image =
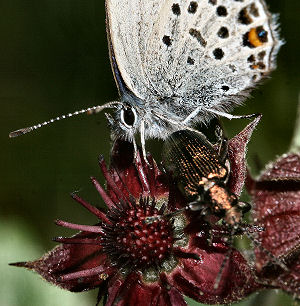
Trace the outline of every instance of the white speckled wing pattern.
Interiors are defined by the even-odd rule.
[[[158,22],[157,17],[161,9],[163,1],[159,1],[115,0],[107,0],[106,3],[108,28],[109,34],[117,64],[123,79],[128,88],[138,97],[144,99],[151,94],[151,83],[146,74],[147,72],[143,66],[145,62],[146,44],[148,43],[154,24]]]
[[[212,115],[210,111],[228,111],[234,106],[242,103],[250,89],[276,67],[275,58],[281,44],[282,44],[276,31],[276,18],[269,13],[263,0],[199,0],[195,1],[173,0],[106,0],[108,24],[108,31],[117,66],[124,82],[130,91],[142,101],[142,106],[146,112],[152,111],[166,115],[177,121],[184,120],[196,109],[198,110],[194,121],[208,121]],[[141,119],[149,126],[151,120],[149,116]],[[152,132],[146,131],[146,136]],[[189,126],[192,122],[186,122]]]

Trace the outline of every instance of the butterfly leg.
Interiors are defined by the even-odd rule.
[[[248,119],[259,116],[257,115],[259,114],[241,115],[232,115],[225,112],[217,111],[218,110],[209,109],[208,112],[210,112],[219,116],[224,117],[231,120],[232,119]],[[183,120],[182,124],[186,124],[195,117],[196,117],[201,110],[201,107],[197,107],[196,109]]]
[[[147,159],[145,145],[145,124],[143,119],[140,126],[140,136],[142,149],[142,153],[144,160],[145,161],[148,166],[149,164],[149,163]]]
[[[183,121],[179,121],[171,119],[161,114],[157,113],[155,113],[156,116],[164,121],[165,121],[174,125],[178,127],[183,130],[188,130],[199,134],[206,139],[206,136],[200,131],[192,128],[184,124]]]
[[[197,116],[201,109],[200,107],[197,107],[194,111],[185,118],[182,122],[183,126],[184,125],[186,124],[195,117]]]
[[[247,115],[234,115],[224,112],[216,111],[218,110],[209,109],[208,111],[219,116],[229,119],[229,120],[234,119],[249,119],[254,118],[259,116],[261,114],[256,113]]]
[[[227,137],[225,137],[223,128],[219,125],[216,125],[215,134],[217,138],[217,142],[214,146],[218,147],[217,148],[218,154],[223,162],[224,161],[225,161],[227,157],[228,149],[228,141]]]

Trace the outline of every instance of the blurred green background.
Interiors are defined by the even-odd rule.
[[[9,131],[44,121],[58,115],[117,99],[117,92],[111,72],[107,49],[105,25],[104,0],[11,0],[0,2],[0,49],[1,153],[0,272],[0,305],[94,305],[96,292],[72,294],[50,286],[33,273],[6,265],[11,262],[35,259],[54,246],[51,237],[73,233],[52,224],[54,219],[59,218],[84,224],[92,224],[97,220],[69,198],[69,192],[80,190],[80,195],[94,204],[102,203],[88,180],[94,174],[103,183],[97,164],[97,156],[101,153],[108,159],[110,144],[110,135],[104,115],[82,116],[59,122],[48,127],[16,139],[8,139]],[[293,131],[299,92],[299,16],[300,6],[297,0],[268,0],[271,11],[280,13],[281,32],[286,41],[279,54],[278,67],[269,80],[253,92],[253,97],[235,111],[236,115],[261,112],[265,115],[250,143],[248,159],[255,169],[288,150]],[[290,299],[275,292],[267,292],[253,297],[240,305],[292,305]],[[230,136],[246,125],[247,121],[243,120],[224,121]],[[150,141],[146,147],[159,156],[158,141]]]

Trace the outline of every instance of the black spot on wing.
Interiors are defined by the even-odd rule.
[[[193,1],[191,1],[188,7],[188,13],[194,14],[197,10],[198,6],[197,2]]]
[[[238,18],[238,22],[242,24],[247,25],[251,24],[253,21],[248,12],[247,8],[246,7],[242,9],[239,13]]]
[[[223,91],[228,91],[229,90],[229,86],[225,85],[224,85],[221,87]]]
[[[258,9],[254,3],[253,2],[250,6],[250,14],[255,17],[259,17],[259,13]]]
[[[199,31],[195,29],[191,28],[189,31],[189,34],[194,38],[196,38],[199,43],[204,47],[206,47],[207,42],[205,40]]]
[[[256,64],[260,67],[258,68],[262,70],[266,68],[265,64],[262,62],[259,62]]]
[[[258,58],[261,60],[263,60],[264,56],[265,58],[266,52],[267,51],[262,51],[258,53]]]
[[[171,46],[172,43],[171,40],[170,36],[165,35],[162,39],[163,43],[167,46]]]
[[[188,55],[187,62],[188,64],[193,65],[194,65],[195,62],[194,59],[189,56]]]
[[[268,41],[268,32],[262,27],[264,26],[260,26],[256,28],[256,33],[260,42],[265,43]]]
[[[179,16],[181,13],[180,7],[178,3],[174,3],[172,6],[172,10],[173,14]]]
[[[217,34],[220,38],[228,38],[229,36],[229,32],[227,28],[223,26],[223,27],[220,28]]]
[[[220,60],[223,58],[224,54],[223,50],[220,48],[216,48],[213,52],[213,56],[214,54],[215,59]]]
[[[254,55],[250,55],[247,59],[247,61],[251,63],[251,62],[255,62],[255,56]]]
[[[217,15],[221,17],[223,17],[227,16],[228,13],[226,8],[223,6],[218,6],[216,10]]]

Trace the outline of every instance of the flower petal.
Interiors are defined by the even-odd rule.
[[[194,240],[193,246],[188,249],[189,253],[195,253],[200,259],[199,261],[194,258],[180,258],[180,267],[176,268],[168,277],[169,282],[181,292],[199,302],[210,304],[225,304],[235,302],[243,298],[262,287],[263,286],[257,283],[250,267],[242,255],[237,250],[233,249],[231,253],[230,260],[226,263],[221,276],[221,280],[217,289],[214,288],[215,282],[225,257],[227,256],[228,247],[221,243],[214,244],[214,246],[208,247],[205,239],[198,237]]]
[[[109,272],[111,267],[107,264],[105,255],[101,253],[101,249],[99,245],[84,244],[70,244],[61,244],[53,249],[38,260],[30,262],[12,264],[14,265],[24,267],[35,271],[48,281],[60,287],[68,290],[77,292],[80,291],[89,290],[99,286],[107,276],[104,274]],[[98,274],[90,277],[61,281],[61,277],[62,277],[71,273],[94,268],[102,267],[105,272],[102,276]],[[81,232],[72,237],[84,240],[85,239],[99,239],[99,235],[97,234],[86,232]]]
[[[257,188],[253,199],[255,204],[254,211],[254,217],[257,223],[258,223],[266,229],[258,234],[263,246],[272,252],[278,258],[287,256],[292,251],[300,248],[300,183],[298,192],[294,190],[294,184],[289,184],[280,182],[280,187],[277,182],[269,182],[269,184],[261,184],[257,183]],[[270,261],[262,251],[257,251],[257,261],[263,266]],[[290,186],[292,189],[288,190]],[[263,190],[259,188],[264,188]]]
[[[300,195],[300,156],[296,154],[285,154],[279,158],[273,163],[269,164],[258,180],[249,185],[254,204],[253,210],[255,221],[266,229],[258,234],[262,247],[256,247],[256,267],[260,276],[273,285],[277,286],[300,297]],[[274,266],[274,261],[271,257],[266,255],[265,249],[269,250],[275,257],[284,262],[290,270],[286,272]]]
[[[157,198],[162,197],[166,197],[168,194],[168,186],[166,183],[166,178],[158,168],[150,154],[147,158],[149,164],[147,164],[141,156],[142,156],[139,151],[134,162],[133,146],[132,143],[118,139],[115,143],[112,151],[110,173],[119,190],[124,194],[128,196],[130,195],[136,198],[143,196],[149,196]],[[108,186],[109,191],[111,191],[111,186]]]
[[[158,282],[148,284],[143,281],[138,273],[132,273],[127,276],[125,280],[123,280],[118,277],[113,278],[109,282],[108,294],[108,298],[106,306],[116,305],[121,306],[129,305],[158,306],[172,305],[185,306],[186,304],[181,294],[174,287],[167,288],[166,284],[161,284]]]
[[[230,162],[231,166],[231,170],[230,177],[228,184],[229,189],[238,196],[241,194],[245,182],[246,174],[246,160],[247,146],[250,139],[255,128],[261,119],[262,115],[258,115],[253,121],[244,128],[241,132],[231,139],[229,140],[228,145],[228,155]]]
[[[292,153],[293,154],[285,154],[277,159],[275,162],[269,164],[261,175],[259,179],[258,178],[259,181],[272,180],[293,180],[300,181],[300,155]]]
[[[275,281],[275,285],[278,286],[285,291],[293,295],[294,298],[299,300],[300,298],[300,258],[298,255],[298,257],[292,264],[292,270],[286,273],[283,273],[276,278]]]

